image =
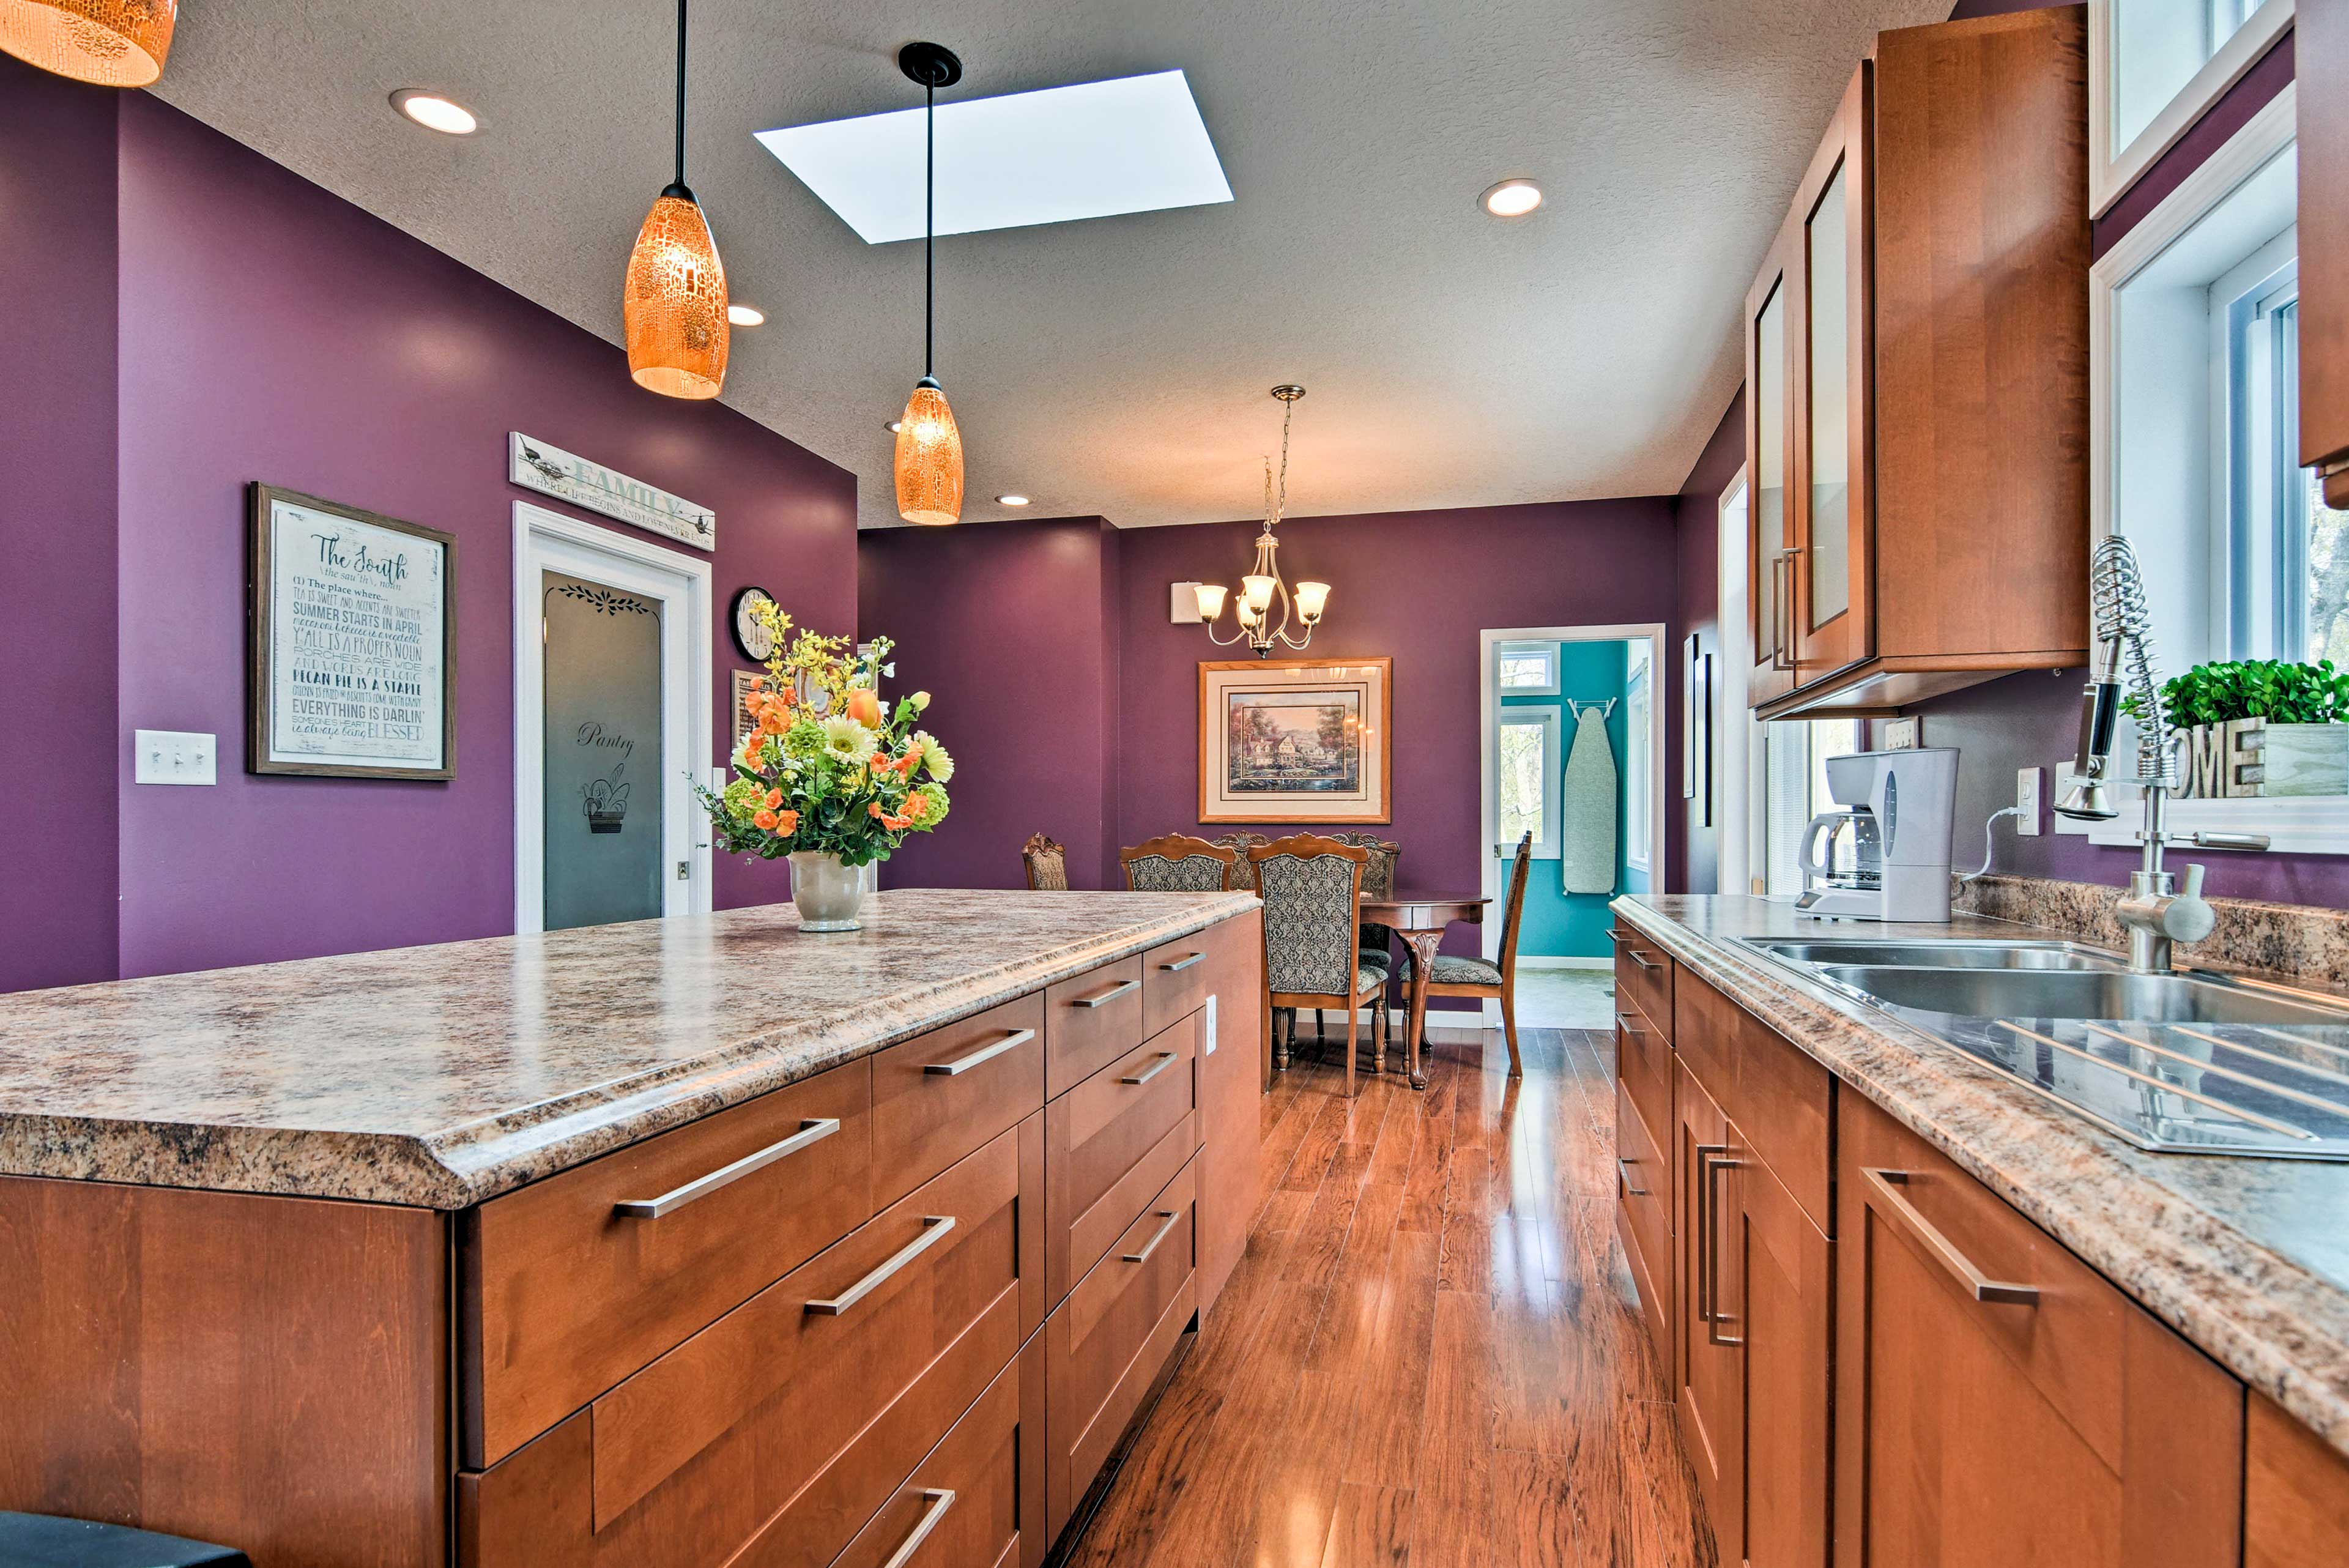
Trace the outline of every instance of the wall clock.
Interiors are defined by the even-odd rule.
[[[754,612],[762,607],[773,607],[777,602],[761,587],[753,586],[741,588],[732,599],[730,621],[733,639],[744,656],[755,662],[763,663],[774,653],[774,639],[767,625]]]

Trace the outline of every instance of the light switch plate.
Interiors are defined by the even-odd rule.
[[[1204,1043],[1202,1055],[1213,1055],[1217,1048],[1217,996],[1212,993],[1206,999],[1203,1023]]]
[[[134,734],[134,783],[144,784],[211,785],[216,784],[216,736],[211,733],[137,730]]]
[[[2044,770],[2035,767],[2019,769],[2016,805],[2020,808],[2016,829],[2019,835],[2032,836],[2042,836],[2042,803]]]

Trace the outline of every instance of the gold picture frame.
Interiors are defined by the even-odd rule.
[[[1202,661],[1198,669],[1198,822],[1210,823],[1389,824],[1392,820],[1392,658],[1377,659]]]

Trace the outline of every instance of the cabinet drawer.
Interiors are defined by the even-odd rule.
[[[1034,993],[897,1044],[874,1055],[873,1178],[875,1206],[887,1205],[1035,1111],[1043,1104],[1044,997]]]
[[[1624,1085],[1619,1083],[1617,1114],[1619,1160],[1617,1174],[1617,1224],[1640,1298],[1640,1306],[1667,1386],[1672,1364],[1672,1303],[1670,1295],[1674,1254],[1671,1230],[1671,1168]]]
[[[1696,1080],[1740,1128],[1749,1151],[1765,1164],[1823,1233],[1834,1236],[1829,1131],[1833,1103],[1833,1077],[1823,1066],[1697,976],[1677,976],[1675,1049]]]
[[[1041,1441],[1040,1421],[1023,1423],[1021,1365],[1025,1355],[999,1372],[994,1381],[918,1465],[833,1563],[840,1568],[1018,1568],[1023,1540],[1042,1529],[1041,1499],[1032,1499],[1034,1518],[1023,1530],[1022,1450]],[[753,1552],[740,1567],[769,1559]]]
[[[1057,1303],[1133,1221],[1143,1207],[1189,1159],[1199,1145],[1196,1088],[1201,1019],[1195,1013],[1103,1068],[1046,1107],[1046,1289],[1048,1301]]]
[[[1673,1051],[1663,1033],[1642,1012],[1621,1004],[1619,995],[1616,1033],[1617,1076],[1637,1106],[1653,1140],[1661,1147],[1673,1120],[1672,1085],[1675,1078]]]
[[[2242,1386],[1983,1186],[1872,1105],[1849,1093],[1839,1111],[1836,1437],[1837,1562],[2057,1563],[2096,1568],[2149,1568],[2235,1563],[2241,1546],[2244,1408]]]
[[[1004,1134],[493,1469],[460,1477],[460,1524],[464,1563],[495,1568],[543,1563],[647,1568],[830,1563],[867,1522],[1019,1350],[1020,1128]]]
[[[837,1241],[871,1215],[871,1068],[856,1062],[590,1162],[469,1210],[461,1220],[460,1283],[466,1463],[477,1469],[497,1461]]]
[[[1674,964],[1662,950],[1631,926],[1619,919],[1609,931],[1615,944],[1617,992],[1619,1004],[1629,1002],[1658,1027],[1666,1044],[1673,1044]]]
[[[1149,950],[1143,957],[1143,1030],[1154,1035],[1202,1006],[1207,994],[1216,989],[1215,977],[1229,964],[1226,932],[1228,921]]]
[[[1047,1049],[1046,1097],[1061,1096],[1136,1045],[1147,1035],[1143,1024],[1143,958],[1137,954],[1050,987],[1045,993]]]
[[[1105,1462],[1169,1358],[1195,1309],[1195,1160],[1164,1188],[1044,1324],[1050,1412],[1047,1425],[1049,1527],[1056,1536]]]

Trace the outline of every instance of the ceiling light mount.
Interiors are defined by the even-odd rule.
[[[1529,214],[1542,204],[1544,194],[1538,182],[1527,176],[1515,176],[1496,182],[1479,194],[1477,204],[1488,215],[1504,219],[1520,218]]]
[[[953,86],[962,78],[963,67],[958,57],[942,45],[926,41],[916,41],[906,45],[899,51],[898,63],[903,73],[915,83],[933,90]]]
[[[406,119],[418,126],[445,135],[460,137],[473,135],[481,126],[479,117],[448,94],[433,88],[405,88],[389,94],[389,104]]]

